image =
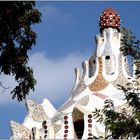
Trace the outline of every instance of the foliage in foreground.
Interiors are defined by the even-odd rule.
[[[0,2],[0,74],[4,73],[6,75],[13,75],[18,84],[11,92],[13,100],[15,97],[19,101],[21,101],[26,98],[30,90],[34,90],[34,87],[36,83],[36,81],[33,76],[33,71],[28,65],[28,59],[29,61],[28,54],[27,54],[29,50],[31,50],[36,41],[36,33],[32,30],[31,26],[35,24],[40,22],[41,20],[41,13],[36,9],[35,8],[35,2],[33,1],[8,1],[10,2],[2,1],[4,2]]]

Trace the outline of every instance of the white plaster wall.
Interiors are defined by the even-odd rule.
[[[84,131],[82,138],[83,139],[87,139],[88,137],[88,114],[84,114],[84,128],[85,126]],[[91,133],[93,134],[93,129]]]
[[[29,117],[27,116],[24,121],[23,124],[24,126],[30,129],[33,129],[31,128],[35,127],[39,129],[42,127],[42,123],[38,122],[37,122],[33,120]]]
[[[46,114],[49,118],[52,118],[56,112],[56,111],[55,107],[51,104],[49,100],[45,98],[42,103],[41,105],[42,105],[44,110]]]
[[[80,69],[78,68],[76,68],[74,69],[75,73],[75,81],[74,86],[72,90],[73,92],[75,90],[78,85],[78,84],[80,80]]]
[[[113,75],[115,73],[116,67],[116,60],[114,55],[112,55],[111,54],[110,59],[106,59],[105,57],[105,63],[104,63],[107,76],[108,75]]]
[[[97,35],[97,57],[99,57],[109,55],[119,55],[120,51],[119,48],[120,50],[120,43],[121,33],[117,33],[119,32],[115,29],[111,28],[106,28],[105,30],[104,28],[102,35],[104,36],[102,37],[99,35]]]
[[[85,84],[88,85],[90,85],[96,78],[98,74],[99,68],[99,64],[98,57],[96,57],[95,61],[96,59],[96,68],[95,72],[93,76],[85,80]]]
[[[105,79],[106,80],[110,82],[114,81],[117,77],[118,75],[118,56],[114,56],[115,58],[115,62],[116,60],[115,65],[115,71],[113,75],[108,75],[106,72],[105,61],[106,61],[104,56],[102,57],[103,63],[103,76]]]
[[[48,131],[46,140],[47,139],[54,139],[55,137],[55,135],[53,125],[51,120],[47,121],[48,130],[47,128]]]
[[[95,136],[96,137],[102,136],[99,134],[98,133],[99,130],[101,133],[105,133],[105,126],[102,124],[101,124],[94,119],[94,117],[91,118],[92,122],[93,123],[89,123],[93,126],[90,128],[88,127],[88,123],[89,125],[88,120],[89,119],[88,116],[90,113],[93,117],[93,113],[91,112],[86,112],[84,115],[84,128],[85,126],[84,131],[82,138],[83,139],[88,139],[88,137],[92,137]],[[89,133],[92,133],[93,136],[92,136],[88,136]],[[96,130],[98,129],[98,131]],[[90,129],[90,132],[89,130]]]
[[[70,139],[74,139],[74,133],[75,135],[73,122],[72,115],[72,113],[71,113],[69,114],[68,115],[68,123],[69,121],[68,126],[69,126],[68,133],[68,137],[66,138]]]

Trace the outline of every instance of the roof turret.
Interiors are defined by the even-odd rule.
[[[100,18],[99,27],[100,25],[100,32],[102,32],[104,28],[110,28],[108,27],[116,28],[119,32],[120,30],[120,17],[117,13],[116,11],[111,8],[108,8],[104,10],[101,15]]]

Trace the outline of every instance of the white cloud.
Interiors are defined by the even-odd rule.
[[[34,75],[37,81],[37,84],[35,88],[35,91],[28,96],[28,99],[31,99],[36,101],[40,103],[42,102],[43,98],[47,98],[54,104],[59,104],[59,105],[63,104],[65,100],[67,100],[70,94],[72,88],[74,84],[75,77],[74,72],[74,68],[77,67],[81,67],[81,62],[85,60],[86,58],[86,56],[79,55],[75,55],[71,54],[64,58],[58,59],[50,59],[46,57],[45,53],[39,52],[37,53],[35,53],[30,56],[30,60],[29,64],[33,69],[34,71]],[[13,79],[11,77],[3,76],[2,80],[4,84],[5,82],[7,87],[9,85],[12,87],[14,87],[15,83],[13,83]],[[0,99],[0,103],[6,103],[11,101],[11,95],[8,94],[10,93],[6,93],[2,95]]]
[[[42,101],[43,98],[47,97],[53,104],[57,102],[62,102],[68,98],[70,94],[72,88],[74,84],[75,77],[74,72],[74,68],[77,67],[81,67],[81,60],[82,62],[85,58],[84,56],[76,55],[70,55],[64,58],[51,60],[44,56],[46,55],[42,53],[36,53],[31,56],[31,58],[30,65],[33,66],[34,73],[37,80],[37,84],[35,93],[31,94],[30,93],[30,98],[32,98],[38,101]]]

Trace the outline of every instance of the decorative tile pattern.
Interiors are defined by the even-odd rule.
[[[63,114],[61,113],[63,112],[57,112],[57,114],[53,117],[51,121],[54,123],[55,123],[60,120],[61,120]]]
[[[73,98],[78,95],[85,90],[87,86],[85,85],[84,81],[84,77],[82,77],[78,85],[77,84],[77,88],[74,90],[72,94],[72,98]]]
[[[138,91],[139,90],[140,92],[140,78],[135,78],[137,79],[133,80],[133,85],[137,90]]]
[[[44,110],[42,105],[36,103],[30,100],[28,100],[27,103],[27,108],[29,112],[29,117],[33,119],[34,121],[41,122],[48,119],[48,118]]]
[[[71,100],[70,100],[67,102],[58,109],[58,112],[60,112],[66,109],[75,103],[77,101]]]
[[[45,119],[42,123],[42,125],[44,132],[44,138],[46,139],[48,136],[48,125],[46,120]]]
[[[92,128],[92,123],[93,115],[92,114],[88,114],[88,123],[87,121],[88,125],[88,138],[86,139],[93,139]]]
[[[12,122],[11,120],[10,125],[13,135],[13,137],[16,139],[30,139],[31,137],[31,130],[30,130],[24,126],[13,121]]]
[[[106,99],[108,96],[105,95],[100,93],[93,93],[93,95],[97,96],[103,99]]]
[[[118,106],[117,106],[114,108],[117,112],[122,113],[122,112],[125,108],[127,111],[127,115],[132,115],[132,112],[133,108],[128,105],[130,104],[126,103],[124,105]]]
[[[111,82],[113,85],[114,86],[117,88],[118,88],[118,85],[125,86],[127,86],[125,85],[129,82],[127,78],[124,76],[122,66],[122,56],[121,53],[118,59],[119,60],[118,63],[118,76],[115,81]]]
[[[89,100],[89,96],[88,95],[84,97],[77,103],[83,106],[86,106],[87,105]]]
[[[116,11],[111,8],[106,8],[108,9],[105,9],[102,13],[100,17],[100,24],[99,22],[100,26],[100,28],[101,32],[104,28],[110,28],[108,27],[116,28],[119,32],[120,30],[120,16],[118,15]]]
[[[101,67],[103,66],[102,62],[102,58],[99,58],[98,62],[99,60],[99,72],[95,80],[95,81],[92,82],[89,86],[90,90],[93,91],[98,91],[102,90],[108,86],[109,82],[108,82],[103,78],[102,71],[103,68]]]
[[[115,73],[116,65],[116,63],[115,56],[110,56],[110,59],[108,60],[105,59],[105,66],[106,74],[111,75]]]
[[[68,127],[69,129],[68,124],[68,116],[66,114],[64,117],[64,139],[67,139],[68,135]]]
[[[32,137],[30,138],[35,139],[36,132],[36,128],[34,126],[32,129]]]
[[[55,124],[54,125],[54,130],[55,134],[61,129],[61,125]]]

